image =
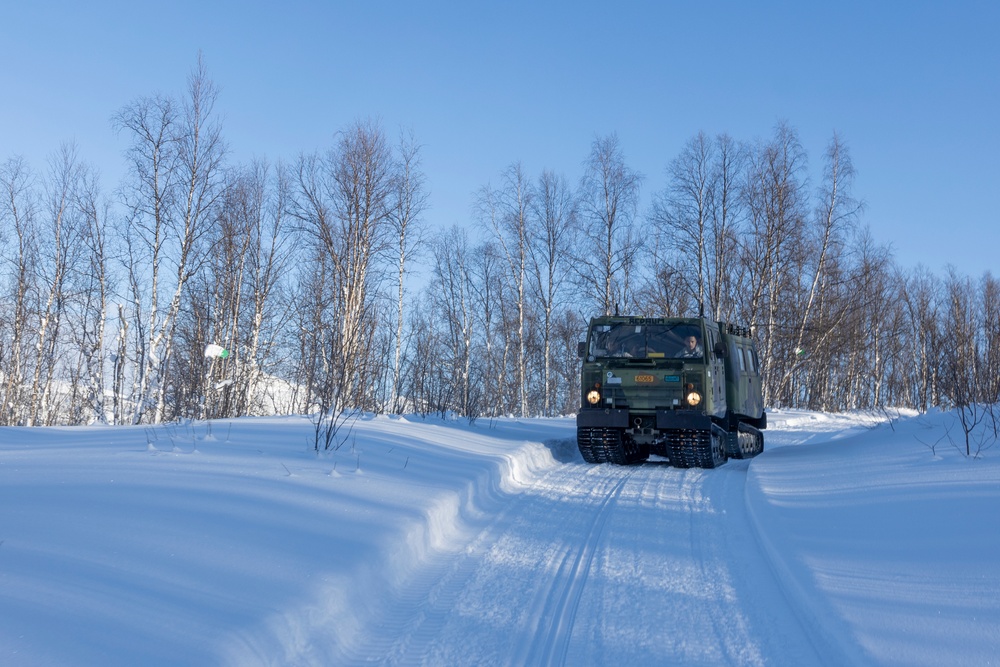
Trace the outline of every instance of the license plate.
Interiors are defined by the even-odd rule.
[[[665,375],[664,378],[665,382],[680,382],[680,376],[674,375]]]
[[[635,381],[639,383],[652,383],[656,380],[653,375],[635,375]]]

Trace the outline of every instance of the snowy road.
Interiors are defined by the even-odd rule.
[[[717,470],[678,470],[657,462],[629,468],[583,465],[574,457],[509,499],[497,514],[484,517],[458,552],[434,557],[379,606],[382,610],[339,658],[352,663],[375,661],[398,665],[441,664],[577,665],[643,664],[726,665],[799,664],[820,664],[819,657],[783,597],[751,531],[745,511],[744,490],[748,462],[732,462]],[[551,443],[557,457],[567,458],[572,442]]]
[[[983,433],[982,455],[970,460],[952,442],[954,414],[913,415],[889,427],[876,416],[774,411],[766,453],[750,462],[730,461],[717,470],[679,470],[657,462],[631,467],[585,465],[574,448],[574,419],[497,420],[479,423],[372,416],[359,420],[340,450],[317,454],[309,443],[313,425],[300,416],[154,427],[0,428],[0,665],[162,666],[335,665],[867,665],[893,667],[995,664],[1000,651],[1000,461]]]

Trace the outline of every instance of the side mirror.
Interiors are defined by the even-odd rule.
[[[578,357],[583,358],[586,354],[586,341],[579,341],[578,344]]]
[[[714,348],[714,352],[717,357],[725,359],[728,355],[728,349],[726,345],[722,341],[718,341]]]

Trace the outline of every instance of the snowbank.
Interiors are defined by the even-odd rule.
[[[621,655],[621,640],[647,655],[700,656],[698,664],[781,664],[794,656],[818,663],[896,665],[995,665],[1000,647],[1000,447],[967,459],[943,437],[953,418],[946,414],[902,417],[891,427],[872,416],[773,412],[764,455],[712,471],[681,471],[655,464],[632,469],[584,466],[575,452],[573,419],[460,422],[378,417],[361,419],[340,450],[318,455],[312,450],[311,425],[305,418],[266,418],[148,427],[0,428],[0,665],[166,665],[335,664],[353,660],[410,664],[463,654],[457,644],[420,655],[398,633],[430,647],[425,628],[448,627],[458,643],[471,626],[495,635],[478,639],[502,652],[515,622],[528,642],[508,655],[532,660]],[[697,645],[698,627],[683,635],[684,618],[719,618],[705,641],[726,641],[725,650]],[[606,613],[632,607],[649,623],[610,627]],[[784,619],[774,633],[807,632],[808,640],[754,639],[770,620]],[[445,607],[458,599],[487,607],[463,612],[478,625],[458,625]],[[489,593],[509,568],[536,579],[505,587],[506,598]],[[537,617],[513,608],[516,593],[536,598]],[[457,587],[475,581],[475,596]],[[627,561],[629,553],[642,554],[643,563]],[[557,606],[563,617],[545,618]]]
[[[1000,658],[1000,448],[987,450],[978,461],[964,456],[957,445],[959,431],[951,414],[908,416],[890,425],[862,415],[842,416],[779,412],[770,415],[769,445],[774,449],[750,464],[746,489],[748,507],[764,547],[789,597],[799,606],[816,639],[844,664],[914,665],[992,665]]]

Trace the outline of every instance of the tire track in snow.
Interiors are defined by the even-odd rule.
[[[565,472],[561,466],[549,470],[533,481],[531,487],[512,496],[482,525],[476,528],[473,537],[454,554],[442,554],[421,564],[408,580],[382,605],[386,612],[377,619],[377,629],[363,637],[358,637],[351,647],[343,647],[343,658],[350,662],[374,662],[386,665],[424,664],[428,655],[433,654],[435,646],[469,583],[482,563],[484,555],[509,531],[516,518],[525,514],[526,505],[536,501],[530,490],[537,487],[558,487]],[[496,507],[481,508],[488,513]]]
[[[761,666],[768,664],[820,665],[825,663],[799,629],[794,610],[788,606],[761,555],[744,512],[744,488],[748,462],[732,462],[716,470],[680,470],[653,462],[630,468],[631,478],[622,490],[590,571],[586,589],[581,598],[572,639],[562,663],[595,667],[608,664],[660,664]]]
[[[688,519],[686,544],[700,578],[705,597],[698,611],[703,623],[703,636],[718,652],[713,656],[720,664],[741,665],[764,665],[777,654],[789,664],[806,665],[823,664],[823,657],[802,630],[795,609],[788,605],[760,550],[747,517],[744,499],[746,476],[750,461],[731,461],[724,467],[714,470],[683,470],[675,491]]]
[[[626,468],[626,473],[602,499],[583,540],[575,544],[566,544],[562,547],[555,575],[536,600],[533,607],[536,611],[531,616],[537,619],[533,640],[527,646],[527,652],[517,652],[510,663],[520,665],[529,664],[556,665],[564,664],[576,614],[592,563],[603,536],[605,527],[614,507],[632,471]]]
[[[521,492],[513,496],[483,525],[458,554],[445,555],[423,564],[394,596],[380,605],[387,611],[377,619],[377,629],[359,638],[342,656],[349,662],[374,662],[387,665],[450,664],[473,658],[455,643],[455,626],[463,627],[463,608],[482,607],[482,592],[501,589],[512,596],[501,598],[500,608],[519,611],[520,621],[510,627],[509,652],[497,653],[487,647],[474,658],[489,664],[563,664],[589,570],[603,539],[604,529],[633,469],[573,466],[550,469]],[[537,545],[528,558],[540,558],[535,577],[507,590],[500,584],[511,573],[495,562],[509,553],[509,545],[531,531],[541,504],[557,511],[566,497],[573,497],[575,509],[554,519],[565,531],[549,536],[554,540]],[[477,638],[468,637],[473,647]],[[593,510],[582,512],[579,505]]]
[[[795,658],[794,664],[822,664],[811,645],[798,635],[794,614],[778,591],[750,530],[743,504],[747,464],[735,462],[714,471],[679,470],[656,464],[628,467],[564,464],[548,470],[515,493],[490,500],[478,508],[480,518],[467,525],[466,541],[425,561],[383,598],[361,637],[345,648],[341,662],[395,665],[452,664],[515,665],[689,664],[708,665],[765,665],[779,657]]]

